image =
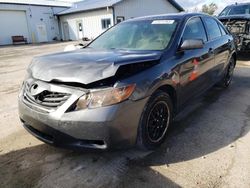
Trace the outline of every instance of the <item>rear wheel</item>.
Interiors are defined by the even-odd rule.
[[[154,94],[152,95],[144,109],[143,113],[141,117],[140,123],[138,131],[137,141],[137,145],[142,149],[144,149],[149,150],[154,149],[158,146],[164,141],[168,127],[172,120],[173,108],[172,102],[170,96],[166,93],[160,90]]]
[[[228,66],[224,75],[223,79],[219,82],[219,86],[226,88],[230,85],[232,80],[235,67],[235,62],[234,58],[231,58]]]

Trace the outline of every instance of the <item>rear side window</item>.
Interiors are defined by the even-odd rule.
[[[183,34],[183,40],[192,39],[201,39],[205,42],[207,41],[207,37],[206,34],[205,29],[202,22],[200,18],[196,17],[191,19],[187,22],[186,27]]]
[[[209,39],[212,40],[217,38],[221,36],[221,32],[217,22],[215,19],[207,17],[204,18],[205,26],[206,24]]]
[[[224,35],[227,35],[227,33],[225,29],[224,27],[223,29],[223,26],[219,24],[219,25],[221,32],[221,33],[224,37]]]

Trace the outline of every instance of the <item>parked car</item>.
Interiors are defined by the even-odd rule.
[[[234,35],[237,46],[238,51],[249,51],[250,49],[250,3],[238,4],[236,2],[236,4],[228,6],[219,14],[219,19],[227,28],[230,32]]]
[[[235,44],[231,35],[217,19],[203,14],[183,14],[153,16],[133,19],[120,23],[101,35],[83,49],[42,56],[34,58],[27,71],[28,72],[19,96],[19,114],[25,128],[37,138],[49,144],[66,148],[79,149],[83,148],[98,149],[122,148],[136,145],[144,149],[153,149],[160,145],[164,140],[167,130],[173,119],[182,108],[197,96],[205,92],[214,85],[218,83],[224,87],[229,87],[236,62]]]

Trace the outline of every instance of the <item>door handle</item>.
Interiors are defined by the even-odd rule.
[[[208,54],[209,53],[210,54],[214,54],[214,52],[213,48],[209,48]]]

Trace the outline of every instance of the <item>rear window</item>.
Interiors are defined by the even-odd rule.
[[[209,17],[205,17],[204,20],[206,27],[208,28],[207,31],[209,39],[212,40],[217,38],[221,36],[221,32],[217,22],[215,19]]]
[[[238,5],[234,6],[227,7],[218,15],[220,16],[235,15],[246,14],[250,14],[250,6],[248,5]]]

